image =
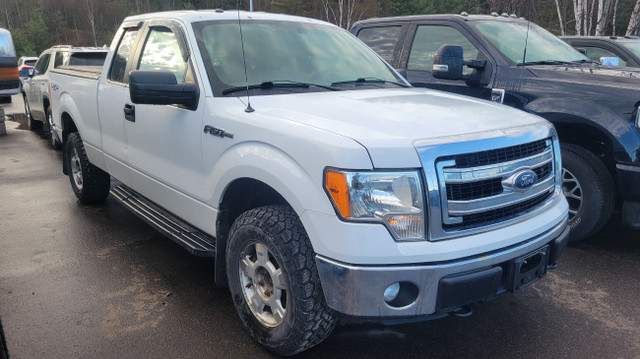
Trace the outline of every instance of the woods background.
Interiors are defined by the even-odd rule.
[[[556,34],[605,35],[638,35],[640,28],[640,0],[253,0],[253,10],[298,15],[326,20],[348,29],[357,21],[365,18],[417,14],[450,13],[488,14],[492,12],[516,14],[532,21]],[[68,44],[76,46],[98,46],[109,45],[116,30],[126,16],[148,12],[189,9],[235,9],[237,0],[0,0],[0,27],[7,28],[12,32],[18,56],[36,56],[49,47],[59,44]],[[239,0],[240,9],[249,10],[250,0]]]

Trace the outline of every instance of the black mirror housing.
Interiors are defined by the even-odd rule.
[[[463,50],[461,46],[444,44],[435,53],[432,72],[432,75],[436,78],[451,80],[461,80],[463,77],[463,68],[464,64],[463,55]]]
[[[583,48],[576,48],[577,51],[586,56],[587,54],[587,49]]]
[[[167,105],[182,105],[194,111],[197,108],[199,91],[197,85],[190,83],[177,84],[176,76],[168,71],[149,71],[135,70],[130,72],[129,79],[129,89],[131,101],[136,104]]]

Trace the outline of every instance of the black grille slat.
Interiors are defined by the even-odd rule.
[[[525,144],[485,151],[476,152],[463,154],[441,159],[439,160],[451,159],[455,160],[456,165],[451,168],[466,168],[484,166],[499,163],[507,162],[532,156],[544,152],[547,147],[546,140],[540,140]]]
[[[552,169],[552,165],[553,164],[549,163],[542,166],[533,169],[533,171],[537,174],[538,178],[538,182],[540,182],[545,179],[551,174]]]
[[[454,200],[461,201],[478,199],[497,195],[503,192],[502,182],[502,178],[492,178],[494,179],[457,184],[447,184],[446,187],[448,200]]]
[[[444,229],[464,230],[497,223],[509,220],[529,212],[547,200],[553,193],[548,192],[529,200],[524,201],[517,204],[481,213],[463,216],[463,222],[458,224],[449,225],[443,224]]]

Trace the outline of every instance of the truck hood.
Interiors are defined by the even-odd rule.
[[[640,68],[619,67],[603,66],[595,64],[585,64],[583,65],[547,65],[531,66],[527,68],[534,76],[547,79],[561,81],[567,81],[578,84],[593,86],[602,86],[635,90],[640,90]]]
[[[430,139],[463,135],[529,125],[546,121],[539,117],[505,106],[464,96],[425,89],[407,88],[405,89],[381,89],[260,96],[251,97],[252,106],[260,113],[285,119],[350,138],[362,144],[367,150],[375,168],[393,168],[422,167],[414,145],[415,140]],[[448,141],[455,142],[455,138]]]

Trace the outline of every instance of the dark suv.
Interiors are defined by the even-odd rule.
[[[623,219],[629,225],[640,229],[640,120],[638,108],[640,104],[640,70],[604,67],[592,61],[552,34],[528,21],[514,17],[493,15],[427,15],[387,18],[375,18],[356,23],[351,31],[403,74],[415,86],[454,92],[501,103],[544,117],[556,126],[562,145],[563,169],[563,189],[570,205],[569,223],[572,227],[572,240],[577,241],[592,235],[607,223],[618,199],[622,206]]]

